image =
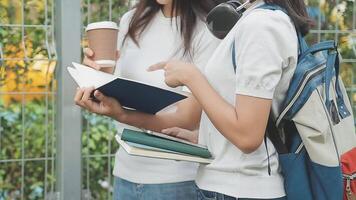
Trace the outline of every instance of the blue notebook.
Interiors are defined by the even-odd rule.
[[[116,99],[120,102],[122,106],[127,108],[132,109],[146,113],[154,114],[168,106],[186,98],[186,96],[182,94],[168,90],[149,85],[144,83],[119,77],[99,71],[90,68],[80,64],[76,63],[72,63],[74,67],[67,67],[70,74],[80,87],[89,87],[93,86],[105,95],[112,97]]]

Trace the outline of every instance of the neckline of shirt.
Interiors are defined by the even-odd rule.
[[[157,15],[158,19],[162,21],[163,22],[167,22],[169,23],[177,21],[177,23],[180,19],[180,16],[172,17],[166,17],[163,12],[162,9],[160,9]]]

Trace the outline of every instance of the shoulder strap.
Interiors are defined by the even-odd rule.
[[[236,46],[235,41],[234,39],[232,46],[232,61],[235,74],[236,72],[237,67],[236,60]]]

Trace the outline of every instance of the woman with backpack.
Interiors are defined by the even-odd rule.
[[[120,57],[115,72],[122,77],[140,81],[156,86],[173,90],[164,83],[164,72],[151,73],[146,71],[147,67],[162,60],[175,59],[194,63],[203,68],[220,41],[214,38],[206,27],[204,22],[206,15],[216,4],[211,0],[140,0],[134,9],[123,15],[119,27],[118,48],[120,52]],[[115,156],[114,174],[115,178],[114,199],[125,200],[152,199],[172,200],[196,198],[196,189],[193,180],[195,179],[198,165],[193,163],[166,160],[142,157],[130,156],[121,147]],[[165,115],[174,115],[183,111],[198,108],[195,112],[190,112],[191,116],[198,122],[201,111],[195,100],[192,104],[188,104],[184,101],[157,114],[157,118],[165,119]],[[105,68],[101,68],[92,60],[93,52],[86,48],[85,53],[84,64],[96,69],[105,70]],[[118,126],[119,133],[125,128],[137,130],[143,126],[133,124],[128,125],[123,120]],[[137,118],[144,123],[150,123],[151,119]],[[162,126],[163,129],[174,125],[168,123]],[[177,87],[174,91],[182,91],[183,87]],[[190,125],[189,129],[196,129],[197,125]],[[84,107],[84,104],[77,103]]]
[[[203,73],[199,72],[193,64],[176,61],[171,61],[160,63],[151,67],[150,70],[164,69],[166,77],[166,83],[173,87],[184,85],[188,87],[203,109],[203,113],[200,125],[199,142],[207,145],[215,158],[213,163],[199,168],[196,183],[200,190],[200,199],[245,199],[285,199],[285,194],[282,175],[279,170],[278,156],[272,143],[265,136],[266,129],[269,116],[275,118],[280,114],[283,102],[298,60],[298,41],[297,32],[306,35],[310,23],[303,0],[257,0],[252,2],[234,27],[221,43],[208,63]],[[288,15],[280,10],[273,10],[260,8],[267,3],[276,5],[287,11]]]
[[[234,27],[221,43],[208,62],[202,73],[195,64],[179,61],[164,61],[150,67],[148,71],[164,70],[166,83],[172,87],[187,86],[195,97],[189,101],[197,101],[203,110],[200,122],[199,143],[207,145],[215,160],[210,165],[200,165],[195,182],[199,188],[198,199],[286,199],[282,176],[279,170],[278,156],[274,147],[269,139],[265,138],[267,122],[270,115],[274,118],[281,112],[282,102],[284,98],[297,63],[298,55],[298,46],[297,31],[304,35],[308,32],[309,21],[303,0],[249,0],[244,5],[245,11]],[[125,110],[121,107],[120,103],[95,90],[95,96],[100,100],[101,104],[94,103],[87,97],[93,89],[85,89],[78,92],[79,102],[84,102],[95,112],[103,114],[125,123],[157,131],[167,128],[160,123],[189,129],[196,120],[190,120],[191,124],[183,124],[190,114],[173,117],[168,116],[164,119],[149,115],[145,115]],[[260,8],[267,3],[277,5],[289,13],[289,17],[284,11]],[[142,122],[143,118],[150,122],[149,124]]]

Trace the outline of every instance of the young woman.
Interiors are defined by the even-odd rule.
[[[210,34],[204,23],[205,16],[216,4],[210,0],[141,0],[134,9],[128,12],[122,17],[119,28],[119,36],[118,40],[120,55],[116,72],[120,76],[140,81],[163,88],[173,90],[164,83],[164,72],[151,73],[146,71],[149,66],[162,60],[175,59],[194,63],[198,66],[204,67],[215,49],[218,45],[219,41]],[[196,199],[196,188],[193,180],[195,179],[198,165],[193,163],[173,161],[133,156],[128,155],[123,149],[119,149],[116,155],[114,171],[115,178],[114,199],[124,200],[153,199],[161,200],[186,199]],[[198,103],[194,99],[192,103],[186,104],[192,100],[187,100],[158,113],[156,117],[164,121],[167,115],[174,117],[178,113],[190,112],[190,117],[181,121],[181,125],[190,129],[197,129],[201,111]],[[93,52],[89,49],[85,49],[85,55],[84,64],[103,71],[91,58]],[[122,124],[118,124],[120,134],[123,128],[136,129],[141,126],[132,123],[135,127]],[[163,123],[159,130],[179,124]],[[136,118],[149,124],[150,120],[138,117]],[[174,90],[181,91],[183,87],[178,87]],[[195,123],[188,125],[193,119]]]
[[[283,178],[278,169],[279,165],[276,151],[268,138],[265,145],[263,141],[268,118],[270,114],[275,118],[280,112],[281,106],[297,63],[298,49],[297,31],[307,34],[309,21],[303,0],[255,0],[245,12],[233,29],[221,43],[205,67],[204,74],[200,72],[195,64],[178,61],[171,61],[159,63],[150,67],[150,71],[161,69],[165,70],[165,81],[171,88],[184,85],[188,87],[203,110],[203,114],[200,122],[199,143],[207,145],[215,159],[211,164],[199,166],[196,183],[200,190],[198,194],[199,199],[285,199],[285,193],[283,185]],[[140,127],[146,127],[157,131],[163,129],[168,123],[183,128],[190,128],[196,120],[191,119],[189,124],[182,123],[189,115],[179,114],[176,118],[168,116],[163,120],[156,116],[146,115],[125,110],[121,107],[120,103],[96,91],[94,95],[101,100],[100,104],[91,101],[88,97],[93,88],[78,90],[77,97],[77,102],[90,108],[92,111],[112,117],[117,120]],[[288,11],[289,16],[280,10],[275,11],[257,8],[267,2],[276,4]],[[232,57],[232,47],[234,43],[236,48],[236,56]],[[235,73],[232,59],[236,60],[237,68]],[[192,105],[195,100],[190,99]],[[140,121],[143,117],[147,120]]]

